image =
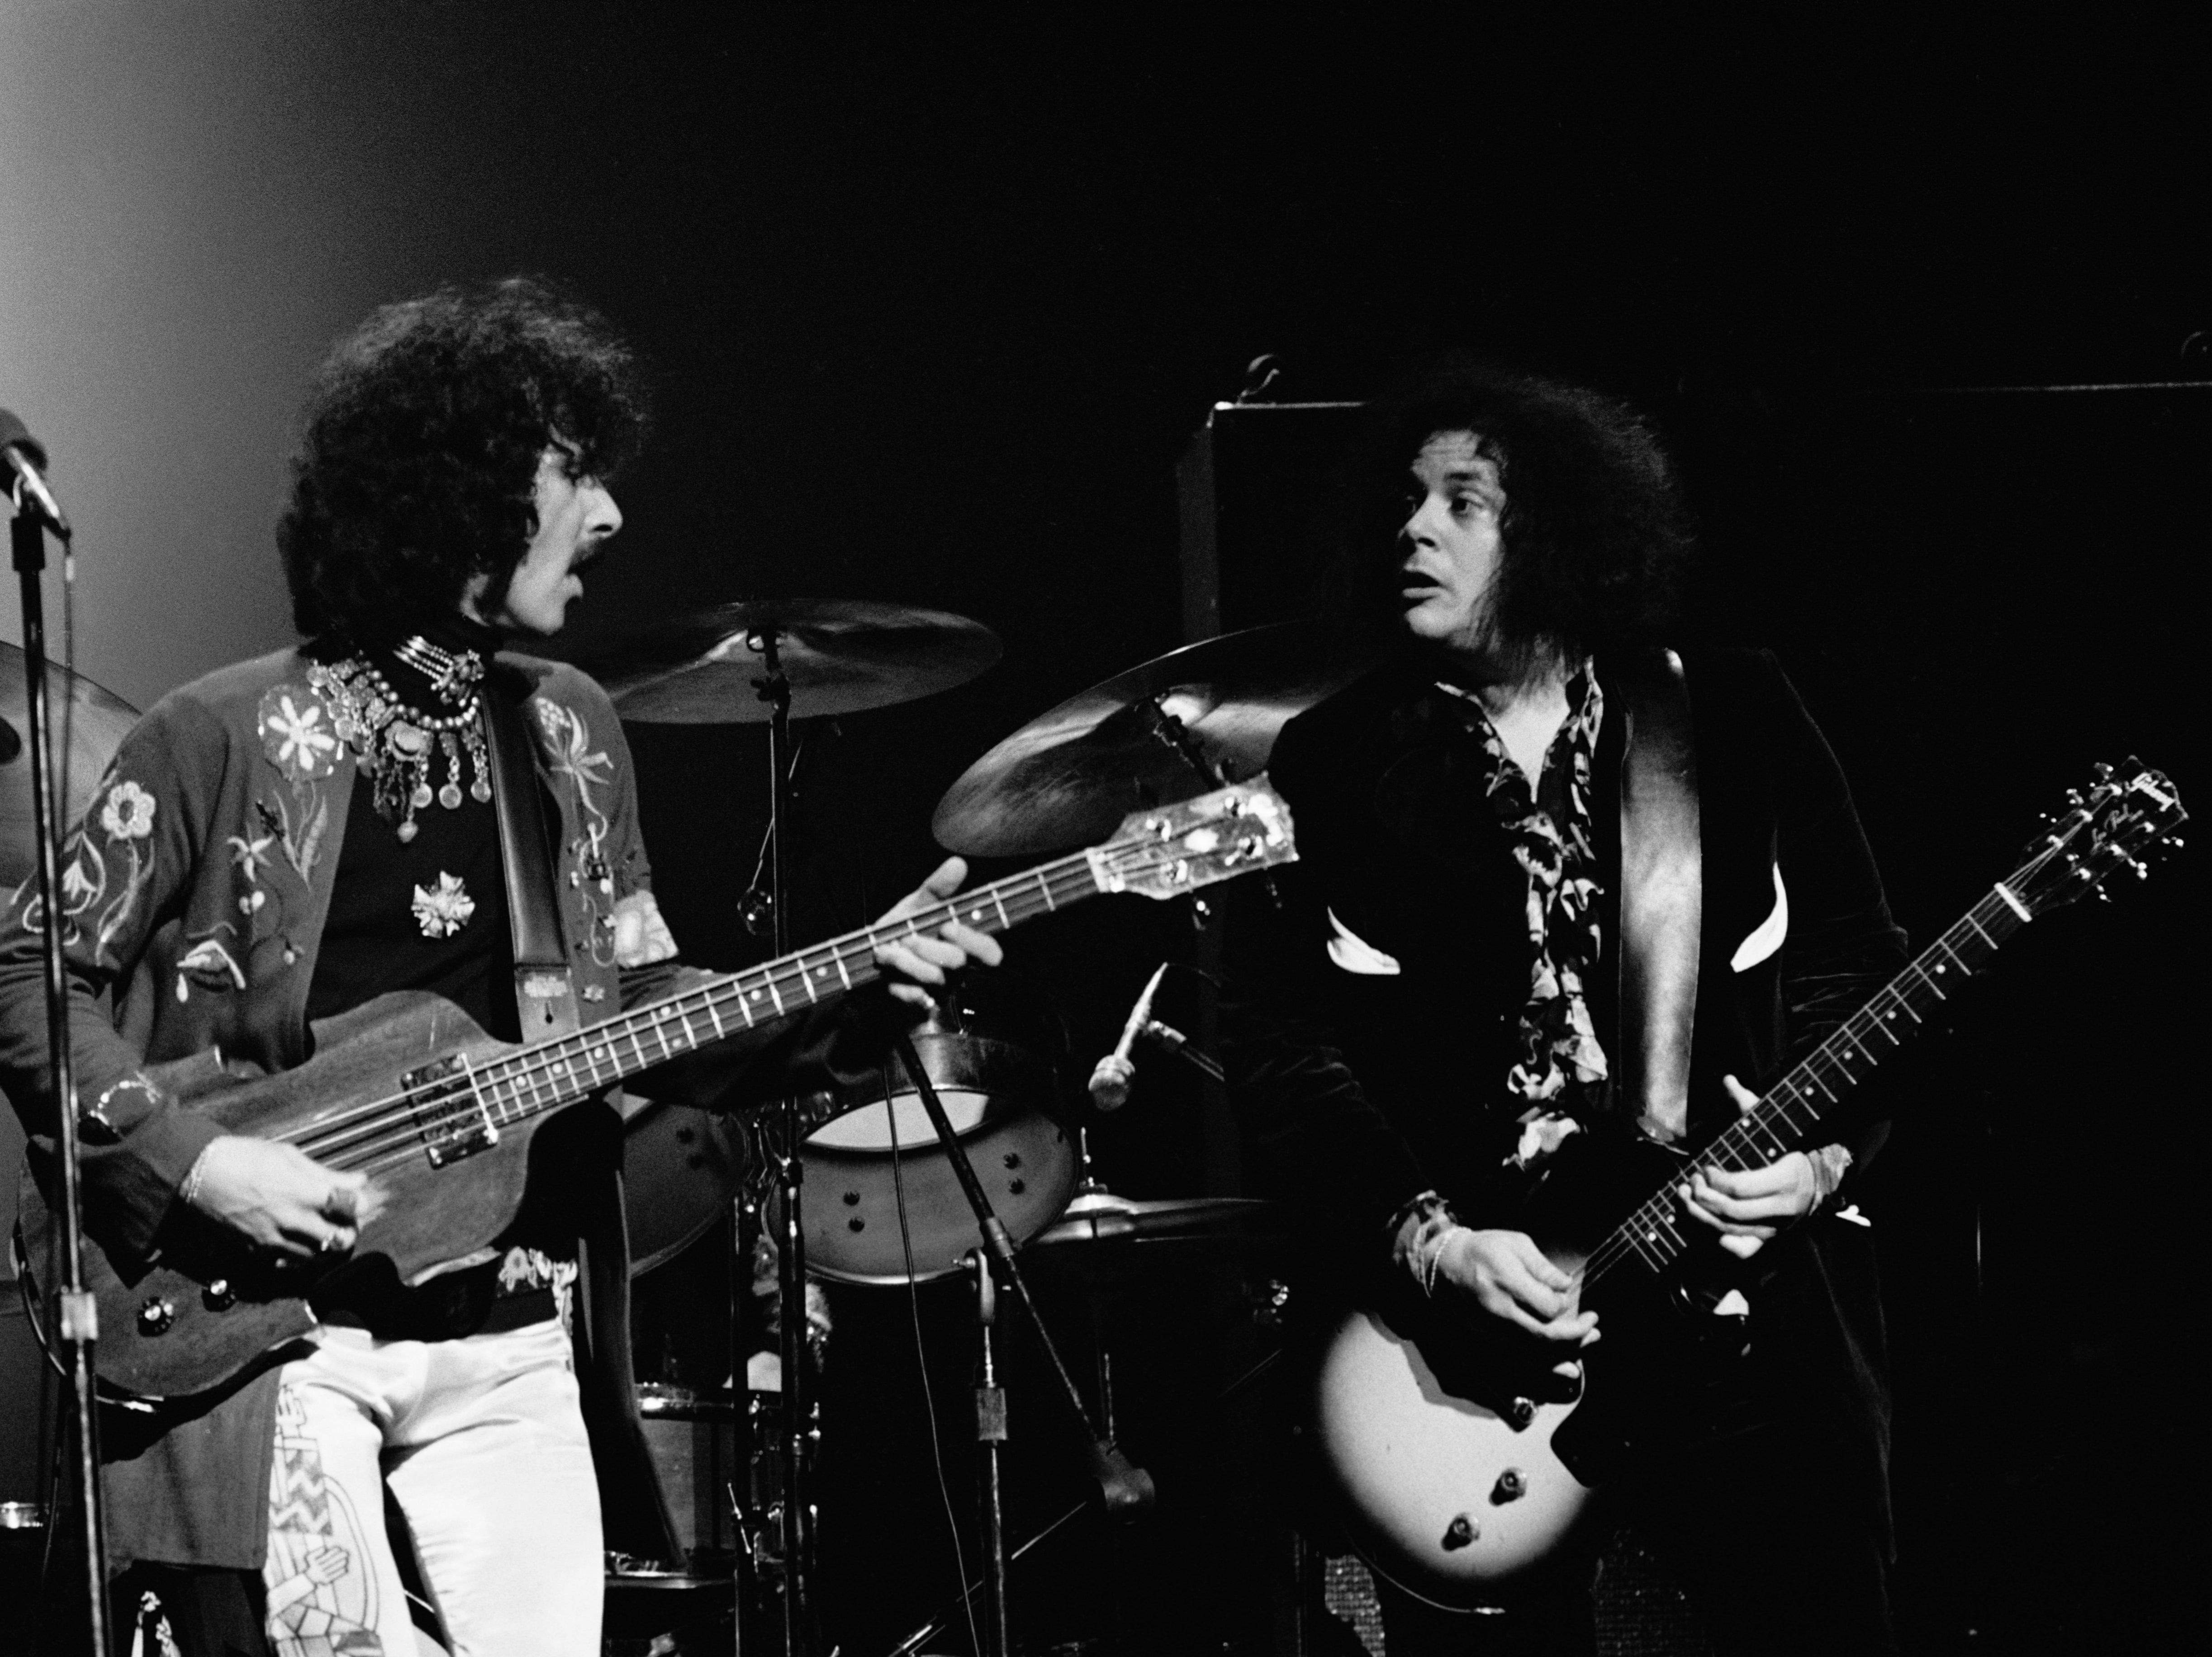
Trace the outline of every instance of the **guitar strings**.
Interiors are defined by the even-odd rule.
[[[1853,1087],[1863,1078],[1844,1059],[1842,1048],[1854,1048],[1870,1071],[1884,1057],[1868,1044],[1867,1035],[1878,1030],[1896,1051],[1904,1039],[1887,1022],[1900,1009],[1921,1023],[1904,988],[1917,977],[1930,992],[1941,997],[1924,964],[1941,952],[1964,978],[1974,974],[1953,942],[1970,943],[1966,928],[1979,934],[1992,956],[2021,922],[2000,893],[1993,888],[1932,944],[1830,1032],[1815,1048],[1781,1078],[1753,1110],[1738,1118],[1699,1156],[1737,1172],[1765,1165],[1775,1158],[1761,1153],[1755,1138],[1763,1132],[1783,1155],[1792,1147],[1772,1126],[1778,1115],[1800,1137],[1820,1120],[1822,1114],[1798,1077],[1802,1073],[1837,1102],[1820,1076],[1823,1059]],[[1583,1266],[1583,1282],[1593,1283],[1632,1254],[1656,1271],[1689,1245],[1679,1230],[1672,1181],[1666,1189],[1643,1202],[1593,1253]],[[2011,879],[2033,875],[2058,850],[2052,847],[2021,867]],[[1792,1113],[1796,1102],[1812,1108],[1812,1123],[1799,1124]],[[1662,1232],[1672,1249],[1657,1241]]]
[[[741,985],[758,969],[710,981],[590,1029],[572,1033],[542,1047],[502,1056],[479,1071],[461,1071],[356,1106],[276,1136],[348,1170],[382,1171],[412,1160],[438,1128],[499,1110],[501,1121],[520,1120],[568,1101],[559,1089],[586,1063],[595,1074],[602,1064],[589,1054],[627,1036],[645,1069],[704,1044],[692,1035],[684,1004],[702,1004],[701,1011],[744,996]],[[1008,925],[1035,918],[1040,895],[1048,913],[1065,899],[1104,891],[1089,852],[1077,853],[942,905],[932,914],[909,917],[901,932],[867,928],[799,952],[767,970],[763,986],[805,981],[809,960],[840,959],[848,950],[865,944],[870,954],[884,943],[920,935],[969,909],[981,916],[976,900],[988,895],[1002,914],[1009,906],[1027,911]],[[1139,843],[1098,848],[1109,873],[1123,878],[1183,860],[1180,850],[1166,843]],[[672,1041],[664,1026],[673,1008],[689,1045]],[[870,960],[860,963],[869,982],[880,974]],[[648,1058],[643,1040],[648,1035],[659,1051]],[[539,1096],[556,1077],[550,1102]],[[495,1096],[502,1088],[511,1097],[503,1107]],[[822,999],[810,990],[808,1006]]]
[[[754,974],[738,973],[696,986],[659,1003],[630,1011],[603,1025],[560,1036],[536,1051],[557,1056],[517,1060],[522,1055],[507,1055],[474,1074],[477,1088],[505,1086],[519,1095],[526,1079],[533,1094],[541,1089],[545,1077],[567,1074],[579,1066],[576,1060],[562,1056],[563,1050],[580,1047],[586,1053],[623,1038],[612,1027],[647,1021],[660,1050],[657,1058],[647,1059],[640,1044],[640,1057],[644,1065],[661,1062],[686,1050],[669,1041],[654,1015],[692,1001],[712,1005],[744,998],[740,985]],[[389,1126],[395,1117],[362,1121],[397,1104],[410,1108],[439,1102],[441,1089],[450,1096],[475,1092],[466,1071],[435,1078],[429,1083],[368,1102],[279,1137],[307,1147],[338,1148]],[[952,916],[949,904],[935,917],[913,917],[902,932],[872,932],[848,936],[866,940],[872,949],[896,938],[913,937]],[[770,980],[787,975],[815,950],[799,952],[781,974],[770,972]],[[817,948],[828,950],[847,941],[840,938]],[[638,1031],[632,1029],[629,1039],[638,1045]],[[688,1029],[689,1014],[678,1016]],[[586,1059],[595,1071],[601,1061]],[[876,968],[866,968],[872,982]]]

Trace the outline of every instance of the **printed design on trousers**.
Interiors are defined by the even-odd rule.
[[[264,1569],[268,1630],[276,1657],[383,1657],[385,1648],[375,1630],[379,1619],[378,1584],[362,1526],[344,1490],[326,1478],[319,1442],[313,1436],[299,1393],[289,1384],[280,1387],[270,1479],[268,1550]]]

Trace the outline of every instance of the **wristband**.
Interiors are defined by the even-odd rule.
[[[129,1089],[145,1094],[149,1111],[160,1109],[164,1097],[149,1080],[140,1075],[129,1075],[104,1089],[90,1105],[81,1108],[78,1114],[78,1134],[89,1143],[104,1145],[118,1144],[127,1131],[115,1120],[109,1109],[117,1095]]]

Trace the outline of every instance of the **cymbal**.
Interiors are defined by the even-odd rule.
[[[86,808],[121,742],[139,718],[134,707],[94,682],[49,663],[47,701],[58,786],[66,786],[62,820],[65,834]],[[24,655],[17,647],[0,642],[0,886],[11,889],[35,871],[37,861]]]
[[[1219,1198],[1130,1199],[1103,1190],[1079,1193],[1063,1212],[1062,1218],[1030,1240],[1028,1249],[1057,1248],[1126,1241],[1149,1241],[1200,1237],[1232,1229],[1270,1216],[1277,1205],[1263,1199]]]
[[[682,616],[617,653],[589,665],[626,721],[678,724],[766,723],[770,709],[757,688],[766,674],[760,635],[774,632],[781,669],[792,688],[791,716],[799,719],[849,713],[914,700],[953,688],[978,676],[999,659],[1003,649],[996,635],[981,622],[950,612],[868,601],[766,599],[727,603]]]
[[[1003,856],[1053,852],[1096,843],[1109,835],[1128,813],[1195,796],[1218,785],[1162,733],[1161,713],[1173,717],[1197,759],[1236,781],[1262,771],[1282,725],[1382,659],[1380,640],[1334,622],[1301,622],[1249,629],[1186,646],[1098,684],[1031,721],[969,767],[938,804],[932,828],[940,846],[963,854]]]

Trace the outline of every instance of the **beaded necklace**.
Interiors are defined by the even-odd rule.
[[[376,665],[361,654],[309,667],[309,680],[331,707],[336,733],[355,749],[361,768],[372,780],[375,810],[387,822],[397,822],[399,840],[410,842],[416,835],[416,813],[435,802],[450,811],[462,806],[462,747],[465,747],[474,777],[467,792],[480,804],[492,799],[477,686],[484,669],[476,652],[449,652],[416,635],[397,647],[394,655],[432,680],[433,693],[452,711],[433,714],[403,702]],[[441,750],[446,762],[446,782],[434,792],[430,781],[434,756]]]

